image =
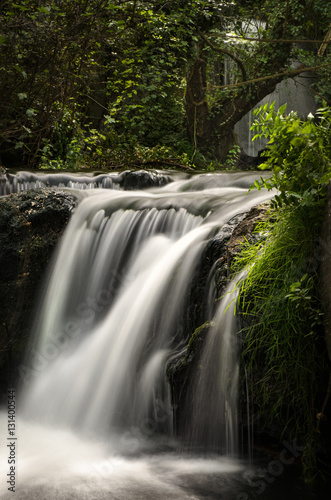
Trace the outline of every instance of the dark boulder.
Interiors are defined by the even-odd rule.
[[[255,156],[251,156],[245,153],[246,152],[242,149],[241,149],[238,160],[237,159],[236,167],[241,170],[256,170],[266,159],[266,158],[263,154],[266,150],[266,148],[263,149],[259,150],[258,154],[255,158]]]
[[[31,320],[35,311],[39,289],[54,249],[65,227],[76,204],[76,198],[70,193],[52,189],[37,189],[0,198],[0,307],[1,311],[0,332],[0,365],[1,369],[0,388],[3,394],[9,384],[15,384],[16,378],[16,369],[25,349],[26,343],[30,334]]]
[[[122,186],[123,190],[137,190],[150,188],[154,187],[163,186],[173,181],[170,176],[156,172],[150,171],[140,170],[142,171],[132,171],[124,172]]]

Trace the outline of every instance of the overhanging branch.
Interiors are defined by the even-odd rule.
[[[331,42],[331,23],[330,23],[328,31],[322,44],[320,47],[318,52],[318,56],[323,56],[327,48],[329,42],[330,44]]]
[[[327,64],[325,64],[312,67],[302,67],[298,69],[294,70],[285,71],[280,73],[275,73],[275,74],[257,78],[238,83],[219,86],[208,83],[208,86],[215,89],[236,88],[242,86],[267,80],[287,76],[294,76],[304,72],[309,72],[314,71],[321,68],[331,66],[331,62]]]
[[[299,39],[272,39],[260,38],[246,37],[238,35],[234,35],[226,34],[222,35],[214,34],[210,34],[210,36],[217,38],[222,38],[225,40],[232,40],[230,39],[239,40],[252,41],[256,42],[265,43],[272,43],[295,44],[303,44],[307,43],[312,44],[312,43],[317,44],[323,44],[321,43],[330,44],[331,40],[321,40]]]

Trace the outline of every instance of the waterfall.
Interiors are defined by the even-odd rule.
[[[192,334],[191,326],[193,319],[187,300],[194,287],[201,260],[207,245],[233,217],[270,198],[273,194],[264,190],[246,192],[256,177],[255,173],[235,174],[169,175],[169,182],[138,190],[127,190],[114,173],[113,180],[121,189],[85,189],[66,229],[47,276],[26,359],[18,368],[22,384],[19,396],[20,407],[20,476],[23,486],[22,498],[60,498],[62,480],[73,498],[102,498],[102,494],[123,500],[137,496],[141,498],[194,498],[184,484],[186,475],[190,474],[192,485],[196,474],[205,482],[211,472],[224,475],[241,470],[241,465],[230,460],[238,451],[237,426],[237,392],[238,362],[232,298],[228,293],[217,308],[216,316],[201,358],[203,369],[198,374],[188,435],[175,436],[173,432],[174,403],[166,374],[167,362],[185,349]],[[222,452],[228,459],[192,458],[172,455],[182,447],[177,440],[189,438],[192,453],[201,442],[206,450]],[[208,298],[208,271],[205,294]],[[201,319],[195,311],[197,327]],[[215,307],[205,308],[211,313]]]
[[[172,177],[163,172],[131,171],[124,171],[120,173],[108,174],[100,174],[88,173],[84,174],[76,173],[44,173],[40,172],[36,173],[21,171],[23,172],[13,173],[9,172],[5,174],[0,173],[0,196],[7,195],[32,189],[53,187],[77,189],[82,190],[105,189],[112,189],[116,190],[123,189],[141,189],[154,186],[160,186],[165,185],[172,181]]]
[[[192,179],[177,182],[151,192],[100,191],[96,196],[96,191],[83,199],[69,224],[59,250],[38,317],[31,349],[32,370],[27,378],[22,370],[23,381],[29,379],[28,387],[23,393],[23,413],[29,417],[70,427],[90,435],[96,429],[100,432],[116,432],[120,429],[140,428],[157,412],[157,406],[161,404],[167,415],[171,415],[171,405],[165,373],[165,364],[170,355],[182,348],[188,340],[190,332],[181,333],[186,328],[183,322],[185,298],[206,241],[232,216],[256,203],[256,197],[246,196],[246,189],[226,186],[229,179],[225,176],[218,178],[221,187],[208,189],[211,178],[198,176]],[[227,450],[234,453],[236,438],[226,427],[236,427],[235,397],[227,398],[218,385],[213,384],[220,397],[212,397],[214,417],[204,418],[201,408],[207,408],[205,399],[199,401],[195,410],[202,415],[193,423],[193,434],[203,435],[206,443],[215,442],[216,427],[223,423],[229,436]],[[224,366],[223,358],[234,366],[225,368],[220,380],[221,386],[226,385],[229,370],[237,371],[236,362],[232,360],[236,351],[227,322],[232,321],[233,313],[222,314],[227,301],[223,301],[212,332],[204,354],[203,363],[209,364],[211,351],[219,351],[221,358],[213,364]],[[198,392],[206,393],[206,384],[218,378],[216,366],[209,370]],[[171,433],[172,417],[158,426],[163,432]],[[216,416],[215,407],[224,416]],[[268,198],[269,194],[264,192],[260,198]],[[237,383],[234,375],[232,393]],[[213,176],[213,185],[217,184],[217,177]],[[211,425],[210,418],[214,418],[215,425]]]
[[[164,381],[158,382],[180,320],[184,297],[203,241],[210,232],[210,225],[199,226],[202,220],[184,211],[146,209],[142,211],[118,211],[108,217],[98,210],[86,226],[69,228],[58,262],[65,262],[65,275],[55,272],[46,302],[46,317],[40,331],[42,335],[37,346],[38,351],[50,350],[52,345],[60,345],[67,318],[79,317],[75,325],[80,338],[52,363],[27,394],[26,414],[46,417],[47,421],[64,422],[90,433],[95,429],[101,431],[126,426],[141,426],[154,409],[157,399],[162,398]],[[114,277],[120,277],[114,299]],[[71,244],[70,253],[66,248]]]
[[[190,408],[185,411],[189,414],[187,438],[191,444],[209,449],[221,449],[232,456],[238,453],[238,398],[239,360],[238,343],[236,335],[238,330],[237,319],[235,315],[235,306],[239,291],[239,284],[246,272],[242,271],[232,280],[226,289],[223,297],[218,306],[214,321],[208,333],[199,362],[198,369],[191,386],[192,393],[190,397],[193,403]]]

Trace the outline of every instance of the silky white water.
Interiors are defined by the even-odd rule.
[[[195,482],[199,476],[206,486],[212,473],[217,475],[224,496],[231,475],[239,473],[241,465],[229,457],[238,455],[237,416],[238,366],[234,312],[223,300],[218,308],[214,326],[203,354],[204,374],[199,382],[191,419],[185,436],[173,436],[173,404],[166,374],[166,362],[184,348],[193,332],[185,330],[186,298],[206,243],[233,217],[270,198],[271,193],[264,191],[246,193],[255,174],[218,174],[193,176],[175,176],[168,185],[143,191],[96,190],[85,191],[62,239],[46,282],[27,357],[19,368],[21,383],[18,418],[19,446],[19,498],[188,498],[200,498]],[[210,454],[203,458],[190,455],[177,455],[184,439],[186,449],[202,442]],[[213,457],[215,451],[222,452],[227,458]],[[207,498],[220,498],[217,492]],[[62,497],[59,491],[68,491]]]
[[[238,451],[238,393],[239,371],[239,348],[236,336],[238,329],[235,313],[236,300],[239,294],[240,282],[245,277],[245,271],[241,271],[229,284],[217,309],[216,314],[203,348],[198,368],[192,383],[192,405],[186,410],[189,415],[187,426],[187,432],[189,441],[196,445],[209,449],[222,449],[228,455],[236,455]]]

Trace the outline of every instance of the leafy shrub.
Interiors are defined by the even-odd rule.
[[[261,170],[272,169],[273,175],[267,180],[256,181],[254,186],[259,189],[263,186],[269,189],[276,188],[281,192],[275,197],[275,205],[302,203],[308,205],[323,202],[327,184],[331,176],[331,108],[326,106],[317,110],[316,117],[310,114],[306,120],[300,119],[294,111],[285,116],[286,104],[282,105],[276,113],[274,107],[275,103],[267,104],[254,111],[257,118],[251,128],[256,134],[253,139],[264,137],[269,139],[264,155],[265,160],[260,166]]]

